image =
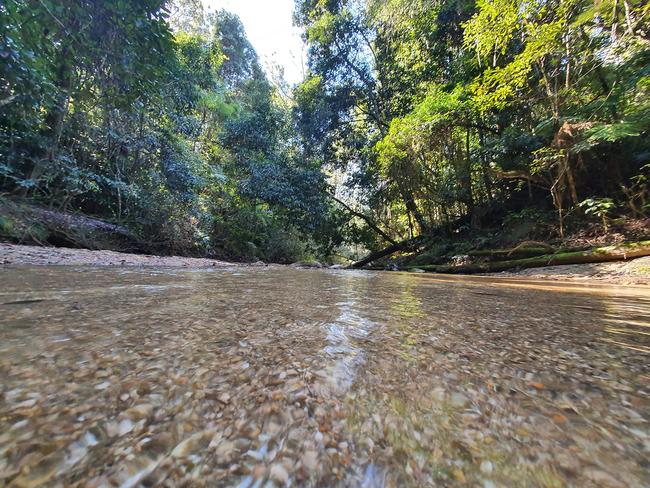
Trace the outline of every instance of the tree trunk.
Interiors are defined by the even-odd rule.
[[[420,233],[422,234],[428,231],[429,226],[426,220],[418,208],[413,195],[410,189],[405,186],[404,182],[398,180],[397,182],[402,198],[407,209],[413,216],[418,224]]]
[[[617,38],[618,18],[618,0],[614,0],[613,10],[612,15],[611,40],[613,42],[615,42]]]
[[[493,197],[493,190],[492,183],[490,177],[490,172],[489,165],[487,161],[483,150],[485,147],[485,136],[483,131],[480,127],[478,130],[479,138],[479,144],[482,150],[480,156],[483,180],[487,195],[489,203],[492,203]]]
[[[629,35],[634,35],[634,30],[636,22],[632,13],[631,8],[627,0],[623,0],[624,7],[625,11],[626,23],[626,30]]]
[[[388,256],[395,253],[395,252],[412,249],[422,240],[419,236],[414,238],[405,240],[391,245],[383,249],[370,254],[361,260],[352,264],[351,267],[355,268],[359,268],[364,266],[383,257]]]
[[[473,196],[473,192],[471,176],[471,157],[470,142],[471,130],[467,127],[466,134],[466,154],[465,166],[463,169],[463,187],[465,194],[466,200],[466,204],[469,206],[470,214],[475,204]]]
[[[513,249],[505,249],[483,250],[470,251],[466,254],[471,257],[480,258],[484,258],[490,261],[501,261],[542,256],[548,254],[553,251],[545,247],[529,247],[531,248]]]
[[[30,175],[30,180],[36,180],[40,178],[45,170],[45,166],[44,161],[51,162],[55,160],[63,130],[65,118],[68,110],[73,78],[72,75],[72,68],[69,49],[64,47],[60,54],[60,59],[57,71],[56,87],[58,92],[56,95],[54,105],[47,113],[44,118],[44,127],[41,134],[48,140],[48,147],[43,156],[42,160],[36,161]]]

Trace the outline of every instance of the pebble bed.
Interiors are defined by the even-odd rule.
[[[584,290],[510,288],[480,280],[431,280],[414,274],[238,267],[207,270],[59,267],[4,267],[0,275],[0,486],[19,487],[51,486],[108,487],[164,486],[356,486],[379,487],[426,486],[573,486],[638,487],[650,485],[650,296],[615,287],[594,293]]]

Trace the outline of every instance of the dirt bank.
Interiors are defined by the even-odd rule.
[[[124,253],[105,250],[95,250],[31,246],[0,243],[0,265],[86,265],[109,266],[149,266],[172,267],[215,267],[234,266],[232,263],[210,259],[173,256],[159,256]]]
[[[487,274],[487,276],[506,277],[526,277],[538,279],[584,281],[596,280],[616,284],[650,285],[650,256],[626,261],[599,263],[553,266],[498,273]]]

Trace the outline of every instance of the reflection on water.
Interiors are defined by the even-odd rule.
[[[616,301],[606,304],[606,311],[605,320],[609,325],[604,331],[611,336],[602,339],[618,346],[645,353],[650,355],[650,298],[640,298],[633,302],[629,301]]]
[[[364,360],[362,347],[356,343],[364,339],[376,324],[371,320],[363,316],[363,299],[364,287],[358,288],[354,286],[359,278],[350,277],[340,291],[346,296],[346,300],[335,303],[339,310],[339,314],[334,321],[325,324],[324,332],[327,343],[323,350],[326,356],[331,360],[326,372],[326,377],[332,389],[338,393],[342,393],[349,389],[355,376],[355,371]]]
[[[0,486],[66,485],[89,486],[262,486],[266,484],[308,486],[646,486],[650,484],[650,390],[650,296],[643,288],[587,287],[536,282],[381,273],[270,268],[191,270],[41,267],[0,269]]]

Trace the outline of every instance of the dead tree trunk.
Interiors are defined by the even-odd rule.
[[[384,257],[395,253],[399,251],[410,250],[414,249],[422,241],[421,237],[416,237],[395,243],[381,250],[371,253],[363,259],[352,264],[351,267],[355,268],[359,268]]]

